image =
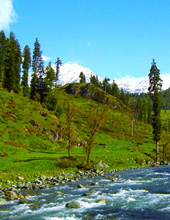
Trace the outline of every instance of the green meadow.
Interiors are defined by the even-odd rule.
[[[52,111],[48,111],[46,107],[19,94],[9,93],[4,90],[0,91],[0,175],[2,179],[9,180],[16,176],[20,175],[31,179],[36,175],[54,175],[61,172],[72,172],[79,169],[96,167],[103,170],[103,168],[97,166],[100,161],[106,165],[104,169],[122,169],[132,167],[149,166],[155,159],[155,144],[152,139],[152,126],[138,121],[134,122],[134,136],[131,135],[131,110],[116,98],[103,92],[97,93],[96,97],[92,94],[88,97],[83,97],[77,92],[74,94],[69,94],[66,92],[68,85],[62,87],[58,88],[57,95],[57,103],[58,113]],[[86,144],[86,140],[90,137],[90,135],[93,130],[93,122],[97,112],[104,112],[101,125],[95,137],[90,156],[90,162],[87,168],[85,165],[87,156],[82,143]],[[68,157],[68,141],[64,133],[67,128],[67,115],[66,115],[68,103],[71,107],[74,106],[74,117],[71,125],[72,133],[71,158]],[[162,118],[165,122],[170,115],[170,110],[166,114],[162,111]],[[76,89],[79,89],[80,84],[75,84]],[[162,158],[162,148],[160,148],[161,158]],[[107,103],[103,100],[109,100]]]

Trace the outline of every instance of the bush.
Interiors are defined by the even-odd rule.
[[[143,165],[144,161],[141,157],[137,157],[135,160],[137,164],[142,165]]]
[[[63,158],[65,159],[61,159],[58,163],[58,165],[62,168],[73,167],[77,167],[77,161],[75,159],[71,158]]]
[[[55,111],[54,114],[58,117],[60,117],[64,112],[64,108],[61,106],[57,106]]]
[[[57,100],[54,96],[50,95],[48,95],[46,99],[46,102],[45,103],[48,109],[49,110],[54,111],[56,107],[57,101]]]
[[[8,154],[7,152],[0,152],[0,157],[4,157],[9,155]]]

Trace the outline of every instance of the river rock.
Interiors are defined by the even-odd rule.
[[[82,194],[82,196],[90,196],[94,193],[90,192],[89,192]]]
[[[39,189],[39,186],[35,184],[32,184],[32,189]]]
[[[6,190],[5,195],[7,198],[7,199],[12,200],[17,200],[18,198],[18,196],[15,192],[11,191],[7,191]]]
[[[36,180],[34,182],[40,185],[43,183],[38,179],[34,179]]]
[[[24,198],[20,198],[19,200],[19,204],[22,204],[29,203],[28,199]]]
[[[1,198],[0,199],[0,205],[1,205],[7,202],[5,199]]]
[[[104,161],[101,161],[97,163],[96,166],[103,168],[107,168],[110,167],[106,164],[102,162]]]
[[[42,177],[41,175],[39,179],[43,181],[47,180],[46,179],[46,176],[42,175]]]
[[[90,185],[94,186],[99,185],[99,183],[97,182],[95,182]]]
[[[71,202],[66,204],[65,207],[68,208],[80,208],[80,204],[78,202],[74,201]]]
[[[104,199],[101,199],[97,201],[97,203],[101,203],[106,204],[108,202]]]
[[[86,188],[84,185],[80,184],[79,183],[78,188]]]
[[[18,176],[17,179],[21,181],[24,181],[24,178],[20,176]]]

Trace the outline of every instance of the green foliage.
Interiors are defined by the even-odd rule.
[[[58,104],[54,113],[57,117],[60,117],[64,112],[64,108],[61,106],[59,105]]]
[[[44,68],[44,64],[42,58],[42,51],[40,49],[40,44],[38,40],[38,38],[36,38],[36,40],[34,44],[34,48],[32,62],[33,73],[31,81],[31,88],[30,97],[31,99],[35,99],[36,98],[36,94],[39,94],[39,100],[42,104],[44,96],[43,92],[43,82]]]
[[[6,49],[6,42],[7,44],[6,39],[6,37],[4,32],[2,30],[0,33],[0,88],[1,90],[4,85],[4,81],[5,67],[5,57],[7,52],[6,51],[7,47]]]
[[[153,113],[152,117],[153,135],[153,139],[156,143],[156,160],[159,161],[159,155],[158,142],[160,141],[161,137],[161,115],[160,117],[161,107],[160,93],[162,86],[162,81],[160,77],[160,72],[156,65],[155,61],[153,60],[149,75],[149,87],[148,89],[153,103],[152,107]]]
[[[48,110],[55,111],[57,103],[57,98],[55,98],[53,94],[49,93],[48,93],[45,100],[46,108],[47,106]]]
[[[0,150],[1,154],[0,159],[0,174],[9,176],[10,172],[15,173],[19,173],[24,175],[29,174],[49,173],[58,172],[63,167],[70,171],[75,170],[79,167],[83,168],[86,164],[85,160],[87,155],[83,148],[91,141],[92,145],[88,168],[96,165],[100,161],[108,165],[108,169],[117,169],[135,166],[147,165],[147,161],[151,162],[154,157],[154,146],[151,134],[151,126],[137,121],[135,136],[131,137],[131,123],[130,110],[119,100],[115,97],[109,95],[100,89],[91,84],[74,84],[74,91],[77,97],[76,99],[72,92],[72,86],[65,86],[58,88],[58,102],[54,112],[57,116],[53,115],[53,112],[49,112],[44,106],[42,107],[39,103],[22,96],[12,93],[1,91],[0,96],[0,105],[1,109],[0,114]],[[96,112],[104,112],[105,116],[100,127],[94,135],[94,139],[89,137],[92,133],[95,123]],[[68,140],[70,140],[71,152],[72,157],[68,160]],[[75,111],[68,111],[68,102],[71,110],[73,103]],[[66,93],[68,87],[70,88],[71,94]],[[102,101],[97,97],[101,93]],[[140,162],[137,158],[142,158]],[[103,106],[104,102],[107,109]]]
[[[80,77],[80,83],[85,83],[86,81],[85,76],[83,72],[80,72],[79,79]]]
[[[27,96],[29,92],[28,83],[28,71],[31,64],[31,59],[30,48],[27,46],[25,46],[23,54],[23,60],[24,58],[22,66],[23,70],[22,82],[21,85],[23,85],[23,95],[26,96]]]
[[[20,74],[20,66],[22,61],[21,56],[21,52],[19,42],[17,41],[13,32],[11,32],[9,37],[6,42],[7,42],[6,45],[7,49],[5,55],[5,62],[4,87],[5,89],[6,87],[9,92],[13,91],[18,93],[19,92]]]

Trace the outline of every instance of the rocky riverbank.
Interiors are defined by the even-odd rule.
[[[34,180],[30,181],[28,181],[24,178],[22,176],[18,176],[17,179],[17,184],[14,184],[9,181],[6,181],[6,186],[2,186],[2,184],[0,184],[0,204],[3,204],[11,200],[18,200],[19,203],[27,203],[28,201],[29,194],[29,190],[45,189],[50,187],[52,186],[56,186],[60,184],[64,184],[68,182],[73,182],[78,181],[81,179],[93,178],[99,176],[105,176],[109,173],[113,173],[109,178],[114,178],[115,174],[114,174],[114,170],[108,171],[93,169],[94,170],[88,171],[78,171],[74,173],[61,173],[55,176],[56,177],[42,175],[38,177],[37,175]],[[21,194],[22,189],[23,190],[27,190],[27,194],[25,195]],[[77,187],[83,187],[81,185]],[[0,181],[3,182],[3,180]]]

